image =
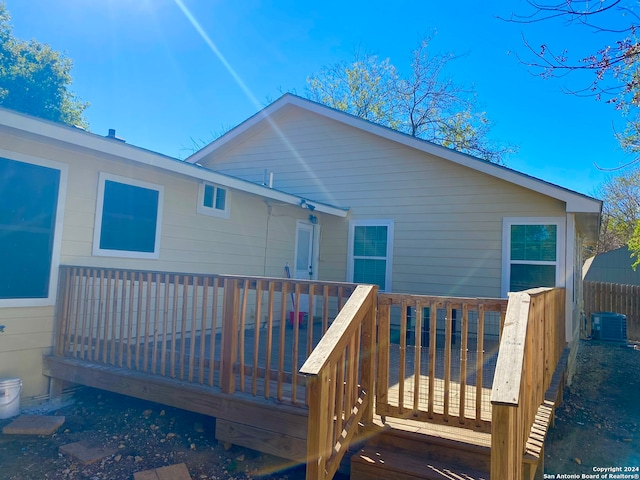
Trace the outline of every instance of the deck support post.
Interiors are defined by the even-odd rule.
[[[239,280],[231,278],[227,278],[224,282],[223,317],[222,324],[221,378],[220,383],[222,392],[230,394],[235,393],[235,384],[234,365],[237,359],[238,337],[239,284]]]

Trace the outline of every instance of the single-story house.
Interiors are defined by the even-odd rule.
[[[21,377],[24,383],[23,398],[47,395],[49,382],[41,372],[42,357],[52,350],[59,264],[201,273],[220,273],[283,277],[288,266],[293,277],[378,284],[383,291],[474,297],[505,297],[508,292],[536,286],[561,286],[566,288],[567,339],[577,340],[581,299],[581,246],[596,241],[602,202],[509,169],[399,133],[293,95],[288,94],[184,161],[128,145],[111,134],[104,137],[0,108],[0,254],[2,267],[0,294],[0,377]]]

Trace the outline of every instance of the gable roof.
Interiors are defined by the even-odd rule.
[[[265,122],[272,124],[270,117],[280,110],[293,106],[338,122],[435,156],[520,186],[566,203],[567,213],[588,213],[600,215],[602,204],[599,200],[519,172],[504,166],[489,162],[374,123],[350,114],[289,93],[287,93],[239,125],[189,157],[185,161],[192,163],[197,163],[218,150],[241,140]]]
[[[128,144],[120,140],[90,133],[82,129],[41,119],[0,107],[0,130],[11,131],[22,135],[26,134],[42,141],[58,142],[89,151],[110,155],[124,160],[155,167],[173,173],[187,176],[199,180],[214,183],[221,186],[260,196],[264,198],[293,205],[301,205],[302,201],[308,199],[231,176],[219,173],[203,167],[149,150]],[[315,211],[346,218],[347,210],[326,204],[314,201]],[[0,155],[6,155],[11,152],[4,153],[0,144]]]

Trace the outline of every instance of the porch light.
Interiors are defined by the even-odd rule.
[[[315,206],[311,204],[307,203],[308,202],[304,199],[302,199],[300,203],[300,207],[304,209],[310,209],[308,210],[313,211],[315,210]]]

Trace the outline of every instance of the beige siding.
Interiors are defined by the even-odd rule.
[[[276,113],[273,118],[279,129],[277,135],[271,127],[265,126],[201,162],[216,170],[260,183],[266,170],[274,173],[274,187],[315,200],[350,208],[350,219],[394,219],[393,290],[402,292],[481,296],[499,296],[502,259],[502,217],[565,217],[564,203],[489,176],[291,106]],[[334,237],[324,229],[320,256],[327,261],[325,274],[346,276],[347,237]]]
[[[229,220],[197,214],[198,184],[197,180],[128,161],[58,144],[41,144],[33,139],[24,139],[0,130],[0,145],[4,149],[35,157],[52,160],[68,165],[68,186],[65,193],[66,197],[60,263],[74,265],[159,270],[183,272],[284,276],[284,265],[293,262],[296,220],[308,219],[309,211],[294,206],[270,205],[263,198],[237,191],[230,191],[231,212]],[[164,186],[161,246],[159,259],[132,259],[92,255],[98,182],[100,171]],[[0,308],[0,325],[6,325],[5,333],[0,333],[0,378],[19,377],[24,380],[23,397],[27,398],[47,393],[47,380],[41,373],[41,355],[50,353],[52,345],[54,306],[38,307]],[[345,232],[340,235],[346,238],[346,223],[339,225]],[[323,223],[324,215],[318,213],[319,223]]]
[[[4,333],[0,333],[0,378],[23,378],[22,396],[26,398],[43,394],[47,391],[48,383],[46,377],[42,376],[42,355],[51,353],[54,307],[14,308],[0,308],[0,323],[6,327]]]

